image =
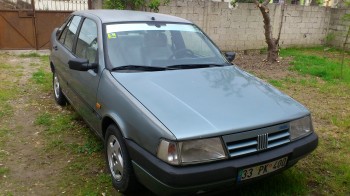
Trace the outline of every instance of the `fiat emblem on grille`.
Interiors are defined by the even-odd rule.
[[[264,134],[258,135],[257,140],[257,150],[260,151],[258,150],[263,150],[267,148],[268,146],[268,133]]]

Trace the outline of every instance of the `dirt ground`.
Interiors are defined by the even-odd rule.
[[[38,93],[39,89],[33,89],[33,85],[28,85],[32,74],[38,69],[32,64],[41,63],[37,60],[32,60],[29,58],[11,58],[7,55],[6,58],[2,57],[1,62],[4,62],[16,69],[18,77],[13,78],[13,82],[20,91],[14,100],[9,101],[12,106],[15,113],[11,116],[0,119],[1,125],[10,131],[10,136],[3,150],[7,154],[6,159],[0,162],[0,166],[6,166],[10,172],[8,176],[6,174],[0,177],[1,185],[0,194],[29,195],[57,195],[52,188],[56,182],[55,174],[59,173],[63,165],[60,161],[51,159],[49,154],[43,153],[43,148],[45,141],[41,133],[43,128],[34,124],[38,112],[40,112],[37,101],[51,97],[51,95]],[[2,73],[7,73],[2,71]]]

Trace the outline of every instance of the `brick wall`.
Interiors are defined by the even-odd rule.
[[[160,7],[160,13],[175,15],[189,20],[193,22],[203,29],[209,36],[222,50],[226,51],[252,49],[258,49],[266,47],[264,33],[262,15],[255,5],[250,3],[240,3],[237,9],[232,10],[228,8],[228,2],[222,2],[203,0],[172,0],[169,5]],[[283,27],[281,33],[280,45],[283,47],[292,46],[313,46],[323,44],[325,36],[331,31],[329,27],[334,23],[330,20],[335,20],[341,16],[335,10],[323,7],[313,6],[288,5],[285,10],[283,20],[281,17],[281,6],[276,4],[269,4],[270,14],[272,21],[273,31],[274,37],[277,37],[278,27],[282,19],[283,21]],[[339,26],[339,21],[332,26]],[[341,30],[345,29],[342,25]]]

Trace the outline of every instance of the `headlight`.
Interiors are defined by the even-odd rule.
[[[185,164],[200,162],[204,162],[226,158],[226,155],[221,141],[220,138],[211,138],[209,139],[205,139],[188,141],[180,142],[179,145],[179,150],[181,153],[181,162]]]
[[[300,138],[309,134],[313,131],[312,123],[311,121],[311,117],[309,116],[307,116],[300,119],[296,120],[290,122],[290,139],[293,140]]]
[[[176,143],[162,140],[159,146],[158,152],[157,154],[159,158],[171,164],[190,164],[206,162],[216,160],[228,158],[227,157],[225,152],[220,138],[211,138],[209,139],[205,139],[185,141]]]

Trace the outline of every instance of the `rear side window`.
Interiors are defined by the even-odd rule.
[[[60,39],[59,37],[59,42],[61,42],[68,50],[72,51],[73,47],[74,39],[77,32],[77,31],[81,18],[80,16],[74,16],[67,24],[62,33]]]
[[[97,51],[98,47],[97,36],[97,26],[95,22],[89,19],[85,19],[82,25],[78,38],[76,49],[76,56],[80,57],[81,58],[88,59],[90,63],[93,63],[97,61]]]

